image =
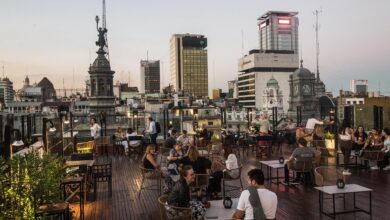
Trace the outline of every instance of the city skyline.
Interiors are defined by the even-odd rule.
[[[390,79],[387,75],[390,65],[387,60],[390,55],[390,45],[386,43],[390,35],[390,27],[380,22],[386,23],[386,10],[390,3],[384,0],[376,1],[375,5],[368,2],[350,0],[341,2],[315,1],[306,0],[297,2],[292,0],[276,2],[270,1],[216,1],[210,2],[201,0],[194,4],[187,4],[181,1],[147,3],[140,1],[129,2],[121,1],[107,1],[107,22],[111,67],[115,71],[114,82],[119,81],[125,83],[131,80],[131,86],[139,86],[139,61],[146,58],[147,50],[151,59],[161,60],[161,82],[163,87],[169,84],[169,38],[175,33],[193,33],[205,35],[208,39],[208,47],[209,91],[216,87],[227,91],[227,81],[238,77],[238,59],[250,50],[259,48],[257,18],[269,10],[298,11],[300,39],[299,44],[304,66],[315,73],[315,32],[313,26],[315,22],[313,11],[323,8],[320,17],[320,75],[329,90],[335,92],[339,89],[349,89],[349,79],[369,79],[369,91],[381,89],[382,93],[389,95],[390,91],[384,86],[390,83]],[[89,76],[88,71],[89,66],[97,56],[95,43],[97,39],[94,19],[95,15],[101,16],[101,1],[80,2],[72,0],[65,3],[47,1],[23,1],[23,8],[21,1],[5,1],[0,9],[1,36],[0,47],[0,66],[4,66],[5,75],[13,81],[15,90],[20,89],[25,76],[29,75],[31,82],[39,82],[45,75],[53,82],[56,88],[62,88],[64,83],[67,88],[78,88],[86,86],[84,82]]]

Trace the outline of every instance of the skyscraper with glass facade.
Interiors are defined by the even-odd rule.
[[[208,75],[207,44],[207,39],[203,35],[187,34],[174,34],[170,40],[170,71],[171,75],[170,79],[171,83],[176,91],[183,90],[189,91],[195,97],[199,98],[208,96]]]
[[[298,21],[297,12],[268,11],[260,17],[258,18],[259,34],[260,47],[260,51],[284,51],[289,52],[293,51],[294,54],[298,54]]]
[[[141,82],[140,89],[140,93],[159,93],[160,91],[160,61],[158,60],[141,60],[140,62],[141,72],[141,76],[140,78]]]

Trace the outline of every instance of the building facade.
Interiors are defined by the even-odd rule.
[[[207,39],[203,35],[185,34],[174,34],[170,40],[170,73],[171,75],[170,80],[175,91],[184,90],[188,91],[197,98],[208,97],[208,64]]]
[[[0,79],[0,103],[6,105],[14,100],[14,97],[15,93],[13,89],[13,82],[12,82],[6,77]]]
[[[297,54],[271,53],[265,53],[258,50],[251,50],[249,54],[240,59],[238,67],[239,72],[237,85],[238,89],[238,97],[240,106],[261,109],[265,106],[266,103],[263,97],[264,92],[267,86],[268,81],[272,76],[278,83],[279,88],[282,97],[290,97],[289,82],[289,75],[293,73],[298,67],[299,63]],[[287,98],[282,100],[283,111],[287,112],[289,104]]]
[[[160,91],[160,61],[158,60],[141,60],[140,63],[140,69],[141,67],[140,74],[141,74],[140,78],[141,82],[140,87],[140,93],[159,93]]]
[[[299,23],[297,15],[297,12],[270,11],[269,11],[258,18],[259,33],[260,51],[292,51],[294,54],[298,54],[298,29]]]

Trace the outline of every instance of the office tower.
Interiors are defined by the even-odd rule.
[[[13,82],[12,82],[6,77],[1,79],[0,80],[0,103],[4,104],[8,104],[8,103],[13,101],[14,99],[14,95],[15,93],[13,89]]]
[[[366,95],[368,91],[368,80],[351,80],[351,92],[355,93],[356,94],[362,95]]]
[[[298,21],[297,12],[268,11],[260,17],[258,18],[259,34],[260,47],[260,51],[282,51],[291,52],[298,55],[298,27],[299,23]]]
[[[141,60],[140,62],[141,72],[140,70],[141,75],[140,78],[141,82],[140,89],[140,93],[159,93],[160,91],[160,61],[158,60]]]
[[[184,90],[188,91],[197,98],[206,97],[208,96],[208,76],[207,45],[207,39],[203,35],[187,34],[174,34],[170,40],[170,61],[171,83],[175,91]]]

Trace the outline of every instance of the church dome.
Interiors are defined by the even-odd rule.
[[[274,77],[273,75],[268,81],[267,83],[267,87],[274,86],[278,86],[278,82]]]
[[[293,76],[298,77],[296,76],[301,77],[312,77],[313,73],[311,73],[311,71],[303,67],[303,60],[301,60],[301,64],[300,68],[296,70],[293,74]]]
[[[91,67],[93,69],[110,69],[110,64],[106,57],[102,54],[99,54],[98,56],[93,63]]]

